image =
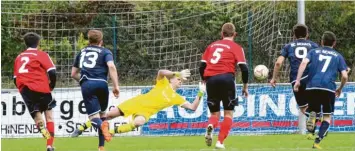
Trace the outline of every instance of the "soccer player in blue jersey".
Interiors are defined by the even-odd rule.
[[[296,24],[293,28],[293,35],[295,40],[285,45],[281,51],[281,55],[280,55],[275,63],[274,68],[272,80],[271,79],[270,83],[274,88],[276,85],[276,80],[278,76],[279,71],[285,59],[288,58],[291,68],[289,76],[292,87],[294,86],[299,66],[303,58],[305,58],[307,54],[310,50],[318,47],[317,44],[309,40],[307,40],[308,36],[308,26],[301,24]],[[305,95],[306,97],[305,91],[307,78],[308,74],[308,70],[306,70],[302,76],[301,85],[298,92],[294,91],[294,95],[297,103],[299,107],[299,127],[301,134],[305,133],[306,125],[306,119],[305,115],[308,104]],[[309,137],[313,136],[315,132],[309,132],[312,134]]]
[[[113,83],[113,92],[115,97],[118,97],[119,91],[117,71],[113,61],[113,57],[111,52],[107,49],[102,47],[103,41],[103,35],[101,31],[97,30],[90,30],[88,33],[89,45],[83,49],[77,55],[73,66],[71,75],[74,79],[80,83],[83,98],[87,113],[92,123],[86,123],[95,127],[98,129],[99,139],[99,151],[104,151],[104,141],[110,141],[111,135],[108,130],[106,131],[100,128],[104,125],[102,121],[106,120],[105,119],[105,111],[108,105],[109,93],[107,78],[109,72],[109,74]],[[82,132],[80,131],[75,131],[74,133]]]
[[[339,97],[342,91],[342,89],[347,82],[348,78],[347,66],[343,57],[340,53],[333,49],[336,43],[336,37],[334,33],[327,30],[322,36],[322,42],[321,40],[322,47],[311,50],[303,60],[299,68],[295,85],[294,86],[294,91],[300,92],[302,75],[304,75],[304,72],[308,64],[309,64],[308,80],[306,88],[307,97],[309,106],[308,107],[310,112],[309,117],[307,121],[307,128],[310,132],[315,128],[316,114],[323,112],[323,120],[319,129],[318,135],[314,142],[313,148],[320,149],[322,148],[319,145],[321,141],[324,137],[328,131],[330,124],[331,116],[334,110],[335,97]],[[335,81],[337,77],[339,71],[341,74],[341,82],[340,86],[336,89]]]

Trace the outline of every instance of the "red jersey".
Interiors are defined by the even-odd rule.
[[[47,72],[53,69],[55,69],[55,67],[52,61],[47,53],[42,51],[39,51],[33,48],[29,48],[17,56],[14,65],[14,78],[16,78],[16,82],[17,88],[21,91],[23,87],[27,86],[30,90],[38,92],[46,93],[50,93],[49,80],[47,74]]]
[[[235,64],[242,64],[242,63],[246,64],[246,61],[243,49],[241,46],[234,42],[229,40],[221,40],[214,42],[207,47],[202,57],[202,62],[206,62],[207,66],[205,69],[204,73],[204,77],[207,77],[225,73],[235,73]]]

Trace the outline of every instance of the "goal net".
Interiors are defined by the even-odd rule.
[[[254,66],[258,64],[264,64],[271,69],[276,58],[279,54],[282,46],[291,40],[291,28],[295,22],[295,18],[286,11],[278,9],[279,2],[266,1],[262,2],[243,1],[231,2],[220,1],[216,2],[122,2],[118,1],[56,2],[42,2],[28,1],[24,2],[2,1],[2,13],[1,17],[2,31],[2,112],[2,120],[1,131],[2,137],[8,138],[15,137],[41,137],[36,128],[20,95],[15,88],[12,81],[12,68],[15,56],[25,49],[21,37],[27,32],[36,32],[42,36],[40,47],[50,55],[56,66],[58,83],[53,95],[57,102],[57,106],[54,110],[54,117],[57,136],[69,136],[77,126],[88,120],[83,102],[79,85],[70,76],[71,68],[76,54],[87,45],[87,30],[92,29],[101,29],[104,34],[104,47],[112,50],[120,77],[120,98],[116,99],[110,94],[110,109],[128,99],[147,92],[152,88],[158,69],[167,69],[176,71],[188,68],[192,73],[192,77],[177,92],[192,102],[197,92],[197,84],[200,79],[198,69],[201,55],[208,44],[220,38],[220,30],[222,23],[231,22],[235,24],[238,34],[236,41],[243,46],[251,73]],[[232,134],[266,134],[292,133],[297,131],[297,120],[298,110],[289,84],[281,85],[275,89],[266,84],[259,84],[267,81],[251,81],[260,83],[249,86],[250,97],[246,98],[238,96],[240,105],[235,107],[234,122],[232,130]],[[192,112],[175,106],[167,108],[152,116],[149,122],[142,127],[124,135],[199,135],[204,133],[209,114],[205,95],[196,112]],[[341,98],[346,106],[342,107],[341,114],[331,129],[335,131],[349,131],[355,129],[352,124],[353,114],[351,104],[355,95],[347,95]],[[130,118],[119,117],[111,122],[111,126],[118,125],[129,122]],[[82,135],[93,136],[97,135],[97,129],[91,128]],[[287,66],[283,71],[282,82],[287,82]],[[343,91],[354,91],[354,84]],[[295,16],[295,7],[290,7],[289,11]],[[241,87],[237,85],[237,94],[241,95]],[[237,84],[241,81],[238,75]]]

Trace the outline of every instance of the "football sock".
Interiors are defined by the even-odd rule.
[[[329,124],[330,125],[327,121],[323,121],[321,124],[318,134],[318,137],[315,141],[315,143],[320,143],[320,142],[324,137],[329,128]]]
[[[92,125],[90,120],[88,120],[88,121],[84,123],[84,124],[79,126],[78,129],[81,131],[87,130],[86,129],[91,127]]]
[[[218,122],[219,120],[217,116],[215,115],[211,115],[208,121],[208,124],[212,124],[215,129],[218,125]]]
[[[224,117],[224,119],[222,123],[221,124],[221,125],[220,131],[218,137],[218,142],[219,140],[222,145],[223,143],[223,142],[226,138],[227,137],[232,125],[232,121],[233,122],[231,118],[229,117]]]
[[[98,136],[99,134],[98,138],[99,136],[99,142],[98,146],[100,147],[101,145],[103,148],[105,141],[104,136],[101,130],[102,129],[98,130]]]
[[[54,127],[54,123],[52,122],[47,122],[46,124],[48,132],[50,133],[51,137],[51,138],[47,140],[47,146],[51,146],[52,147],[53,146],[54,138],[54,131],[55,133]]]
[[[124,133],[132,131],[135,127],[136,128],[134,124],[132,123],[127,123],[129,124],[124,124],[116,128],[115,129],[115,133]]]
[[[98,130],[99,144],[98,146],[100,147],[101,145],[103,148],[105,141],[104,136],[101,130]],[[101,121],[105,121],[107,119],[105,118],[101,118]]]

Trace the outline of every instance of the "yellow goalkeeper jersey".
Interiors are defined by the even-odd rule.
[[[148,93],[137,96],[128,100],[127,100],[119,105],[118,106],[119,109],[123,112],[125,117],[132,115],[134,116],[139,115],[145,116],[147,121],[151,115],[153,115],[165,108],[168,107],[175,105],[182,105],[185,103],[185,99],[173,90],[167,78],[165,77],[156,81],[156,84],[153,89],[148,92]]]

